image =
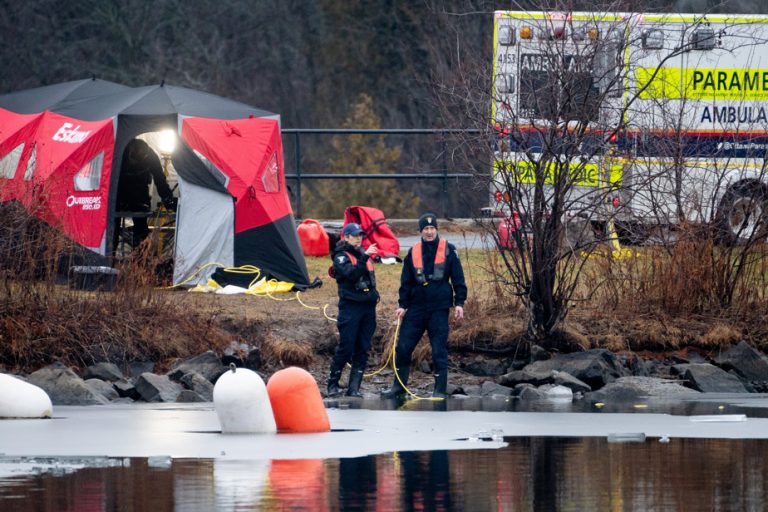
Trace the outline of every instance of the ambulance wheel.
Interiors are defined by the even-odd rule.
[[[748,243],[765,241],[768,234],[768,191],[763,184],[751,182],[743,182],[730,187],[721,199],[716,216],[717,241],[725,245],[743,245]]]

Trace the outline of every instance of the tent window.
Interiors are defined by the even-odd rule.
[[[24,147],[24,142],[14,148],[14,149],[0,159],[0,178],[13,179],[15,175]]]
[[[101,180],[104,155],[104,152],[102,151],[77,172],[74,177],[74,186],[76,191],[91,191],[99,189]]]
[[[262,181],[265,192],[272,193],[279,192],[280,190],[279,169],[276,152],[274,152],[264,170]]]
[[[34,171],[34,168],[36,164],[36,148],[33,147],[29,158],[23,178],[26,182],[32,179]]]

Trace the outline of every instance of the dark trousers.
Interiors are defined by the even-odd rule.
[[[376,302],[359,302],[340,299],[337,323],[340,336],[340,341],[333,358],[333,365],[337,368],[341,368],[349,362],[356,368],[365,368],[372,339],[376,326]]]
[[[448,319],[449,309],[444,309],[429,311],[419,308],[409,308],[403,318],[396,350],[396,363],[397,367],[410,366],[412,353],[426,330],[428,334],[432,352],[432,358],[435,374],[448,369],[448,355],[447,344],[449,329]]]

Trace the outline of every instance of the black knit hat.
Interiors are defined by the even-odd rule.
[[[432,213],[426,213],[419,217],[418,221],[419,231],[421,232],[426,226],[433,226],[436,230],[438,226],[437,223],[437,216]]]

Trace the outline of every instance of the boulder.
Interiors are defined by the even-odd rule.
[[[501,376],[498,380],[499,384],[511,387],[524,383],[528,384],[537,385],[552,383],[554,380],[554,374],[552,370],[533,366],[537,363],[531,363],[521,370],[512,371]]]
[[[630,401],[647,397],[672,398],[685,398],[698,395],[699,392],[683,386],[677,382],[651,377],[626,376],[619,378],[600,389],[586,394],[585,397],[591,401],[598,402]]]
[[[128,398],[134,400],[138,400],[141,398],[133,382],[126,379],[122,379],[113,383],[113,387],[121,398]]]
[[[588,385],[592,389],[598,389],[622,376],[627,373],[613,353],[605,349],[593,349],[588,351],[559,355],[546,361],[536,361],[525,367],[522,371],[541,375],[554,370],[565,372]]]
[[[98,379],[105,381],[114,382],[124,378],[123,374],[115,364],[106,362],[100,362],[86,368],[83,374],[83,379]]]
[[[146,372],[139,376],[136,382],[136,390],[142,399],[148,402],[175,402],[182,390],[182,386],[172,381],[167,377]]]
[[[214,386],[210,381],[200,374],[194,371],[184,375],[179,382],[187,389],[185,390],[191,390],[202,399],[196,401],[213,401],[213,392]]]
[[[687,381],[692,388],[698,391],[705,392],[738,393],[746,393],[748,391],[737,377],[713,365],[705,363],[701,364],[686,364],[676,365],[672,368]]]
[[[539,400],[544,398],[544,393],[536,387],[531,384],[523,383],[515,386],[512,391],[512,395],[520,399],[525,401],[530,400]]]
[[[215,383],[218,378],[226,371],[227,367],[223,365],[220,358],[212,351],[208,351],[176,364],[167,375],[174,381],[180,381],[183,376],[188,373],[195,372],[201,375],[212,383]]]
[[[207,402],[212,400],[203,397],[194,391],[189,389],[183,389],[176,399],[176,403],[190,403]]]
[[[36,371],[29,375],[28,382],[43,389],[48,395],[54,405],[90,405],[105,404],[110,401],[90,387],[77,375],[70,369],[57,364]]]
[[[489,397],[493,396],[498,397],[509,397],[512,393],[512,389],[509,387],[501,385],[491,381],[484,381],[481,387],[481,396],[485,397]]]
[[[462,369],[469,374],[477,376],[499,376],[504,374],[508,365],[501,361],[494,359],[479,358],[465,364]]]
[[[553,379],[553,384],[569,388],[573,392],[580,392],[584,393],[589,392],[592,390],[589,385],[572,376],[566,372],[554,372]]]
[[[727,371],[732,370],[742,377],[744,381],[768,381],[768,359],[765,355],[758,351],[746,342],[744,341],[730,348],[715,358],[715,362],[723,369]]]
[[[110,401],[120,398],[118,393],[112,384],[96,378],[91,378],[84,381],[86,385],[90,389],[95,393],[100,395]]]

